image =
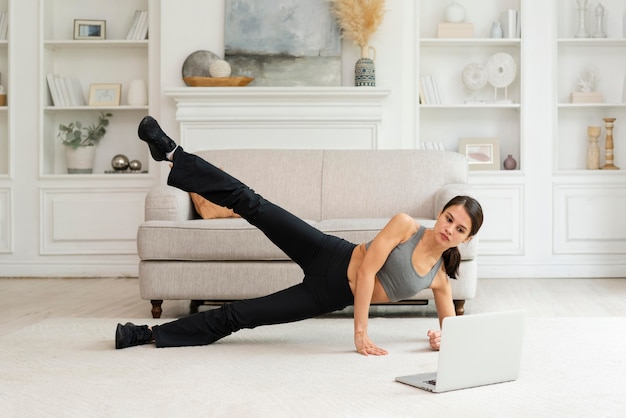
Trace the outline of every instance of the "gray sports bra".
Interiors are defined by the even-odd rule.
[[[440,258],[430,271],[425,276],[420,276],[415,270],[412,264],[412,254],[415,248],[421,239],[426,229],[424,226],[420,226],[417,232],[406,241],[395,247],[389,255],[382,268],[378,271],[377,276],[389,299],[394,302],[409,298],[426,288],[431,284],[444,259]],[[366,249],[370,247],[371,241],[366,244]]]

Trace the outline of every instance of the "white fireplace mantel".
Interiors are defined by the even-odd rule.
[[[229,148],[371,149],[377,148],[377,137],[378,127],[383,117],[383,102],[391,91],[377,88],[330,87],[184,87],[165,90],[165,94],[175,100],[177,108],[176,119],[180,123],[181,143],[189,150]]]

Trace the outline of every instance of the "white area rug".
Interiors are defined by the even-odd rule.
[[[50,319],[0,338],[0,417],[371,417],[626,417],[626,318],[527,318],[524,354],[520,379],[513,382],[434,395],[393,381],[395,376],[435,370],[438,354],[429,350],[425,336],[426,330],[437,325],[436,319],[396,318],[375,318],[370,320],[370,337],[391,353],[384,357],[362,357],[352,350],[352,320],[344,318],[326,318],[239,332],[212,346],[158,349],[150,345],[115,351],[113,339],[115,324],[126,320],[104,319]]]

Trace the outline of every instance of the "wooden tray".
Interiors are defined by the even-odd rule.
[[[184,77],[183,80],[187,86],[198,87],[215,87],[238,86],[245,86],[254,80],[254,78],[248,77]]]

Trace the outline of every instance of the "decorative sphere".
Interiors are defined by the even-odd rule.
[[[212,78],[213,77],[219,78],[224,77],[229,77],[231,73],[231,69],[230,65],[227,61],[223,60],[214,60],[209,67],[209,72]]]
[[[130,170],[134,171],[138,171],[141,170],[142,166],[141,162],[138,160],[132,160],[131,162],[130,160],[129,166]]]
[[[121,171],[126,170],[129,166],[129,159],[125,155],[119,154],[114,156],[111,162],[111,165],[114,170]]]

